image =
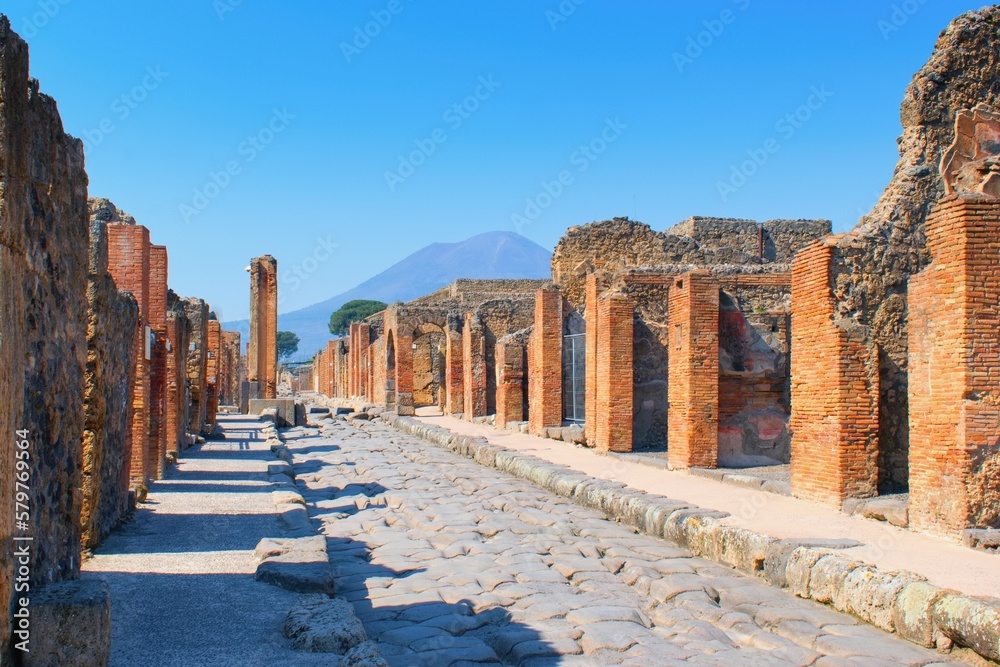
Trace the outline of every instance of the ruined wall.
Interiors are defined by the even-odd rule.
[[[0,538],[6,546],[0,552],[0,646],[5,652],[10,640],[11,556],[11,536],[31,535],[31,586],[78,577],[80,562],[80,471],[84,413],[82,401],[87,350],[87,306],[88,228],[87,185],[82,142],[65,135],[54,100],[39,93],[39,83],[29,78],[27,44],[11,31],[9,20],[0,16],[0,272],[3,276],[0,312],[0,395],[4,403],[0,416],[3,491],[0,495]],[[30,454],[30,525],[26,531],[14,528],[14,460],[22,440]],[[26,431],[25,438],[16,437],[19,430]]]
[[[612,273],[632,268],[653,267],[661,270],[673,266],[676,274],[695,267],[712,268],[728,267],[745,273],[787,270],[787,264],[796,251],[830,232],[831,224],[827,221],[772,221],[760,224],[751,221],[704,218],[691,218],[664,232],[656,232],[646,224],[623,217],[570,228],[557,245],[552,257],[552,277],[574,307],[583,307],[586,275],[596,269]]]
[[[959,16],[943,32],[928,63],[916,74],[906,92],[901,109],[902,134],[899,140],[900,158],[893,177],[874,209],[861,220],[853,232],[838,239],[841,259],[832,277],[837,293],[835,316],[841,329],[863,333],[864,345],[870,349],[865,374],[879,374],[880,404],[878,441],[879,487],[885,491],[905,488],[907,478],[908,422],[906,295],[908,277],[923,268],[930,259],[925,247],[925,219],[936,202],[943,196],[939,163],[954,138],[956,113],[983,103],[1000,108],[1000,43],[995,39],[1000,25],[1000,7],[993,6]]]
[[[189,384],[190,398],[190,407],[187,431],[194,434],[204,433],[207,417],[207,344],[209,313],[208,304],[201,299],[195,298],[182,299],[184,310],[190,326],[190,335],[186,361],[186,373]]]
[[[213,311],[209,317],[208,325],[206,363],[206,419],[209,429],[215,424],[219,405],[219,385],[221,369],[222,345],[222,334],[221,325]]]
[[[132,431],[131,399],[136,360],[135,333],[140,324],[138,305],[131,294],[119,291],[108,271],[108,239],[104,221],[94,216],[91,209],[87,290],[87,358],[84,399],[85,421],[83,437],[80,529],[82,547],[92,549],[117,525],[128,510]]]
[[[277,261],[268,254],[251,260],[250,279],[251,296],[250,303],[250,337],[247,355],[248,362],[247,373],[249,381],[258,383],[259,398],[272,399],[277,397]]]
[[[529,412],[528,399],[527,365],[528,355],[527,348],[533,326],[520,331],[504,336],[497,341],[495,354],[497,379],[496,415],[495,426],[499,429],[504,429],[508,423],[526,421]]]
[[[483,326],[484,343],[486,414],[496,414],[496,368],[495,349],[498,338],[523,329],[532,325],[535,313],[534,297],[526,298],[493,299],[482,303],[474,310]]]

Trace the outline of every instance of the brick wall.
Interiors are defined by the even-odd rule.
[[[465,419],[470,421],[475,418],[487,415],[487,385],[486,344],[484,327],[478,316],[469,312],[465,317],[463,329],[463,402]]]
[[[790,426],[792,437],[791,472],[792,491],[795,496],[838,506],[847,498],[875,496],[877,492],[878,380],[865,374],[870,354],[864,343],[864,333],[839,325],[835,318],[837,299],[833,290],[833,274],[841,264],[837,236],[803,249],[794,259],[792,273],[792,383],[791,388],[792,408]]]
[[[940,202],[926,221],[927,245],[934,259],[924,271],[910,278],[908,298],[909,320],[909,402],[910,406],[909,515],[911,529],[956,536],[965,528],[1000,528],[1000,447],[996,446],[1000,428],[1000,296],[1000,199],[966,195],[948,197]]]
[[[132,455],[130,479],[133,486],[147,487],[152,472],[149,451],[149,443],[151,431],[151,379],[150,366],[153,346],[149,344],[146,329],[150,324],[150,246],[148,229],[141,225],[116,223],[107,225],[109,272],[119,289],[131,292],[138,304],[140,318],[138,327],[135,333],[136,367],[132,398],[133,415],[132,436]]]
[[[612,292],[604,295],[598,299],[597,310],[596,380],[597,388],[595,400],[596,419],[593,446],[602,451],[628,452],[633,448],[633,337],[635,314],[633,301],[624,295]]]
[[[543,289],[536,292],[534,327],[530,338],[528,354],[529,412],[529,432],[535,435],[544,435],[544,428],[561,426],[563,421],[562,382],[563,304],[563,297],[560,291],[553,289]]]
[[[250,339],[248,349],[248,366],[247,371],[249,382],[258,382],[260,398],[272,399],[277,397],[277,261],[268,254],[252,259],[251,266]]]
[[[719,282],[706,271],[692,271],[682,275],[675,280],[669,291],[668,462],[672,468],[679,469],[695,467],[714,468],[718,463],[719,384]]]

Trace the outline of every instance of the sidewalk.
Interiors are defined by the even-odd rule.
[[[156,665],[167,667],[195,665],[245,666],[329,664],[329,656],[293,651],[280,631],[288,611],[298,603],[300,595],[255,580],[254,548],[261,538],[286,535],[277,518],[266,467],[275,459],[260,431],[265,424],[255,417],[219,415],[219,422],[225,436],[184,452],[177,466],[170,469],[163,480],[152,483],[147,503],[141,505],[132,521],[110,535],[83,567],[82,577],[106,580],[111,589],[113,624],[111,666]]]
[[[971,596],[1000,597],[1000,555],[972,550],[946,540],[897,528],[885,523],[847,515],[826,506],[807,501],[740,487],[681,472],[659,469],[599,454],[592,450],[553,440],[496,430],[490,426],[471,423],[451,417],[425,414],[421,410],[416,419],[426,424],[447,429],[461,435],[484,437],[493,445],[532,455],[594,477],[624,483],[632,488],[732,514],[724,522],[778,538],[819,538],[854,539],[862,545],[842,551],[845,556],[874,565],[885,571],[907,570],[925,577],[935,586],[954,589]]]

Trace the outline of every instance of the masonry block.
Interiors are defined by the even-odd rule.
[[[869,497],[877,494],[877,466],[879,398],[878,378],[867,375],[871,353],[865,345],[866,331],[848,321],[838,320],[834,278],[841,262],[837,236],[814,243],[796,255],[792,269],[792,357],[791,409],[790,429],[792,433],[791,486],[795,496],[840,507],[846,499]]]
[[[719,382],[719,283],[708,271],[691,271],[675,279],[669,290],[668,411],[668,463],[672,468],[683,469],[695,467],[714,468],[718,465]]]
[[[464,413],[464,344],[462,332],[464,321],[457,318],[450,318],[446,334],[445,387],[445,402],[444,413],[450,415],[459,415]]]
[[[908,295],[909,323],[909,398],[910,410],[909,525],[913,529],[959,538],[966,528],[1000,528],[1000,356],[1000,224],[1000,199],[979,195],[955,195],[940,201],[926,222],[927,245],[934,259],[925,270],[910,279]]]

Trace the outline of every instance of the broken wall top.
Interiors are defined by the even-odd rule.
[[[655,272],[682,272],[698,268],[705,268],[727,274],[786,272],[795,252],[830,233],[832,224],[827,220],[773,221],[758,223],[753,221],[710,218],[691,218],[664,232],[653,231],[648,224],[624,218],[609,220],[570,228],[554,250],[552,261],[553,279],[570,302],[576,306],[583,306],[585,276],[597,270],[612,272],[643,270]]]

